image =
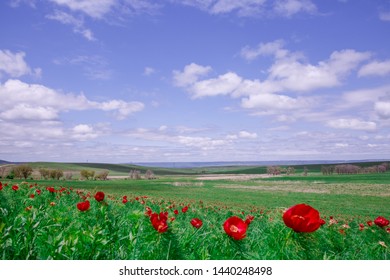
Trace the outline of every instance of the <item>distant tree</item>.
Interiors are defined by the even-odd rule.
[[[308,171],[309,171],[307,167],[305,166],[303,170],[303,176],[307,176],[308,175]]]
[[[139,170],[131,170],[129,174],[130,179],[138,180],[141,179],[141,174]]]
[[[64,175],[62,170],[58,169],[56,170],[50,170],[50,177],[53,179],[59,180]]]
[[[81,170],[80,173],[82,179],[84,179],[89,180],[89,179],[94,177],[95,173],[95,171],[91,170]]]
[[[46,180],[49,178],[50,174],[50,170],[44,168],[40,168],[39,171],[39,172],[41,176],[41,178],[45,179]]]
[[[155,176],[152,170],[148,169],[150,170],[147,170],[145,174],[145,178],[150,180],[151,179],[155,179]]]
[[[72,172],[68,171],[66,172],[64,172],[64,176],[65,180],[72,180],[73,174]]]
[[[100,172],[95,176],[95,179],[102,180],[107,180],[107,179],[109,172],[108,170],[104,170]]]
[[[24,165],[19,165],[14,167],[13,170],[16,178],[22,178],[26,179],[31,175],[33,171],[32,167],[26,164],[22,164]]]

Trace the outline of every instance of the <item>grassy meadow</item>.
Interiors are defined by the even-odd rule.
[[[231,166],[185,169],[152,168],[157,179],[149,180],[111,179],[106,181],[92,180],[81,180],[75,175],[73,180],[1,179],[2,185],[0,192],[0,259],[188,259],[192,260],[225,259],[390,259],[390,226],[382,227],[370,223],[380,215],[390,220],[390,172],[370,174],[338,175],[322,175],[320,166],[307,166],[307,176],[303,176],[304,166],[295,166],[295,175],[261,176],[266,173],[266,167],[237,167]],[[287,208],[303,202],[318,210],[325,223],[316,232],[306,233],[293,231],[284,224],[282,217]],[[32,163],[33,168],[56,168],[76,173],[85,168],[97,171],[108,170],[110,176],[126,176],[132,168],[144,172],[149,168],[130,165],[41,163]],[[223,229],[224,220],[235,215],[243,220],[252,217],[247,229],[245,238],[238,240],[231,238]],[[168,229],[164,232],[158,232],[151,222],[150,213],[165,213]],[[90,201],[90,207],[85,211],[78,210],[77,203]],[[202,220],[203,224],[200,228],[193,227],[190,222],[195,218]],[[93,196],[98,192],[105,192],[104,201],[97,201]]]

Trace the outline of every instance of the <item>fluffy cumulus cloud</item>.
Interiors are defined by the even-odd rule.
[[[121,119],[125,118],[131,114],[143,110],[144,104],[140,102],[128,102],[121,100],[112,100],[104,102],[98,102],[89,100],[82,94],[77,95],[70,93],[63,93],[39,84],[30,84],[14,79],[8,80],[4,83],[0,85],[0,97],[3,101],[3,105],[0,109],[2,116],[15,119],[22,118],[37,119],[56,119],[59,112],[65,112],[73,110],[84,110],[99,109],[105,111],[113,111]],[[34,109],[38,111],[33,113]]]
[[[275,11],[281,15],[288,17],[290,17],[295,14],[302,12],[311,14],[316,12],[317,8],[315,4],[310,0],[276,0],[274,6]]]
[[[9,50],[0,50],[0,77],[5,74],[11,77],[20,77],[25,75],[29,75],[40,76],[41,72],[40,68],[31,69],[28,65],[24,59],[26,55],[24,52],[18,52],[14,53]]]
[[[352,118],[341,118],[339,119],[331,120],[326,123],[330,127],[338,129],[346,129],[359,130],[372,131],[376,130],[377,126],[378,125],[374,122],[370,121],[363,121],[358,119]]]
[[[86,0],[48,0],[61,6],[66,7],[73,11],[80,11],[94,18],[101,18],[110,11],[112,7],[116,4],[117,0],[98,0],[94,1]]]
[[[375,112],[381,117],[385,119],[390,119],[390,101],[379,101],[375,103]]]
[[[387,61],[374,61],[362,66],[358,73],[359,76],[389,76],[390,74],[390,60],[385,60]]]

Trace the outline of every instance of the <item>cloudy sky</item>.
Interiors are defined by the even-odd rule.
[[[203,0],[3,0],[0,6],[0,159],[11,161],[119,162],[296,160],[327,159],[388,159],[390,154],[390,0]]]

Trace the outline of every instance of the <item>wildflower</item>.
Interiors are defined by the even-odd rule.
[[[55,191],[56,190],[52,187],[48,187],[46,188],[50,193],[54,193]]]
[[[41,190],[40,189],[36,189],[36,192],[39,196],[41,194]]]
[[[162,213],[162,212],[158,214],[156,213],[151,214],[150,219],[151,222],[153,227],[160,233],[166,232],[168,228],[167,220],[168,216],[168,213]]]
[[[245,222],[248,226],[254,219],[254,216],[250,215],[247,215],[246,218]]]
[[[188,210],[188,206],[184,206],[186,207],[183,207],[181,211],[184,213],[186,213]]]
[[[173,211],[175,215],[178,215],[179,213],[179,211],[177,209]]]
[[[51,202],[50,205],[51,207],[52,205],[52,207],[56,205],[56,203],[55,202]]]
[[[368,222],[367,220],[367,225],[371,227],[373,224],[373,223],[370,219]]]
[[[226,233],[234,239],[236,240],[240,240],[246,237],[246,233],[248,226],[242,219],[236,216],[233,216],[229,218],[224,222],[223,227]]]
[[[99,192],[96,193],[94,197],[96,200],[96,201],[100,202],[104,200],[105,195],[104,192],[99,191]]]
[[[389,225],[390,221],[385,218],[381,216],[378,216],[374,221],[375,224],[380,227],[384,227],[388,225]]]
[[[16,185],[13,185],[12,188],[12,190],[16,191],[20,188]]]
[[[122,201],[123,204],[126,204],[128,202],[127,197],[128,196],[123,196]]]
[[[390,227],[386,229],[387,233],[389,233],[390,235]]]
[[[192,226],[196,228],[200,228],[203,224],[202,220],[201,220],[198,218],[193,218],[190,222]]]
[[[29,206],[24,209],[27,211],[31,211],[33,207],[34,206]]]
[[[32,199],[34,199],[35,195],[34,194],[30,194],[29,198],[30,197]]]
[[[152,209],[151,208],[147,206],[145,209],[146,209],[146,210],[145,214],[150,217],[152,214]]]
[[[364,230],[364,224],[360,223],[359,225],[359,229],[360,231]]]
[[[291,228],[296,232],[313,232],[317,230],[321,226],[322,222],[318,211],[310,206],[305,204],[297,204],[284,212],[283,216],[283,220],[287,227]]]
[[[87,211],[90,207],[90,203],[87,199],[86,201],[81,202],[77,204],[77,208],[81,211]]]

